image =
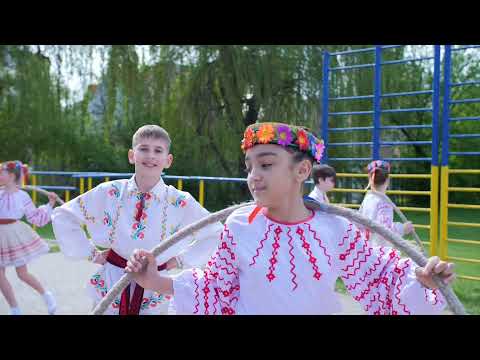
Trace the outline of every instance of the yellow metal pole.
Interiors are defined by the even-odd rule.
[[[203,207],[204,205],[204,191],[205,193],[204,184],[204,180],[200,180],[199,189],[199,202]]]
[[[32,200],[35,205],[36,205],[37,201],[37,192],[34,190],[32,193]],[[32,175],[32,186],[36,186],[37,184],[37,179],[36,175]]]
[[[448,240],[448,197],[449,193],[448,191],[449,179],[449,175],[448,166],[441,166],[441,184],[440,215],[440,219],[441,223],[440,228],[440,245],[439,243],[440,250],[439,254],[442,259],[446,259],[448,255],[447,246],[448,248],[447,238]]]
[[[450,169],[449,172],[451,174],[480,174],[480,169]]]
[[[92,182],[92,178],[90,177],[88,177],[88,190],[91,190],[93,186]]]
[[[82,176],[80,179],[79,190],[80,194],[83,194],[84,193],[85,185],[84,179]]]
[[[431,189],[430,204],[431,209],[430,214],[430,256],[437,255],[438,251],[438,234],[439,218],[438,209],[439,206],[438,201],[438,194],[439,180],[438,178],[439,174],[439,170],[438,166],[431,166]]]
[[[177,184],[177,188],[178,190],[182,190],[183,188],[183,183],[182,179],[178,179]]]
[[[70,190],[66,190],[65,193],[65,202],[68,202],[70,199]]]
[[[105,177],[105,182],[108,182],[109,181],[109,177]]]

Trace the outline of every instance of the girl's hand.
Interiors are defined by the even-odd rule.
[[[58,196],[57,194],[53,192],[49,192],[48,195],[49,200],[49,204],[53,207],[55,204],[57,200]]]
[[[439,257],[435,256],[429,258],[427,263],[425,267],[419,267],[415,269],[416,276],[418,281],[428,288],[433,289],[439,288],[438,287],[433,280],[433,274],[438,275],[442,279],[444,283],[449,284],[455,280],[456,276],[454,269],[455,265],[452,263],[448,263],[444,261],[441,261]]]
[[[412,222],[409,221],[409,222],[404,223],[403,227],[404,229],[404,234],[408,234],[412,232],[413,232],[414,228]]]

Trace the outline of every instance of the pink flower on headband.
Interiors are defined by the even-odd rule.
[[[369,173],[373,171],[377,168],[382,168],[388,171],[390,171],[390,163],[386,162],[388,161],[378,160],[374,160],[368,165],[367,169]]]
[[[315,157],[315,159],[318,161],[316,162],[320,162],[321,158],[322,158],[325,146],[324,146],[323,142],[321,142],[315,145],[316,150]]]
[[[292,142],[292,138],[293,138],[291,130],[288,126],[279,126],[277,129],[278,135],[277,145],[289,146]]]

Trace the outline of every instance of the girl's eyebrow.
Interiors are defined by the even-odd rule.
[[[257,158],[268,156],[277,156],[279,155],[273,152],[262,152],[264,153],[260,153],[255,156]],[[247,155],[245,158],[245,161],[250,161],[250,159]]]

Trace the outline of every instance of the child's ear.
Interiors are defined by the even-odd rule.
[[[167,168],[170,168],[173,162],[173,156],[172,154],[168,154],[167,159],[167,163],[165,167],[165,168],[169,169]]]
[[[135,163],[134,152],[132,149],[129,149],[128,152],[128,159],[130,164],[134,164]]]
[[[298,167],[298,171],[297,172],[298,176],[298,180],[301,182],[308,180],[311,174],[312,169],[312,165],[310,161],[306,160],[302,160],[304,161],[301,161]]]

